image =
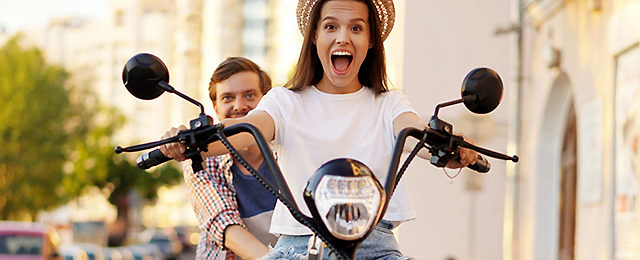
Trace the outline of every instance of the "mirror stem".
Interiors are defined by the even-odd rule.
[[[168,92],[173,93],[192,103],[196,105],[200,108],[200,115],[205,115],[205,113],[203,105],[199,102],[187,96],[176,90],[170,85],[166,82],[165,81],[161,81],[157,83],[159,87]]]
[[[435,111],[433,116],[436,117],[438,116],[439,110],[440,108],[450,106],[456,104],[461,103],[465,101],[465,100],[464,96],[463,98],[456,100],[451,101],[439,104],[436,106]]]

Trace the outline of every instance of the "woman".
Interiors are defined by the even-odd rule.
[[[407,126],[421,129],[426,126],[412,107],[406,96],[398,92],[388,91],[383,42],[392,28],[395,14],[391,0],[300,0],[297,11],[299,28],[304,35],[303,45],[294,75],[284,88],[274,88],[264,97],[253,111],[243,118],[224,120],[225,126],[245,122],[255,125],[268,141],[273,141],[279,164],[297,203],[305,214],[310,215],[302,198],[302,192],[308,179],[319,166],[334,158],[352,158],[367,164],[380,180],[385,180],[396,134]],[[403,258],[390,229],[399,223],[415,218],[415,212],[405,185],[400,182],[391,200],[387,212],[378,226],[362,244],[357,252],[357,259]],[[280,201],[276,206],[272,219],[271,232],[282,235],[269,257],[292,257],[284,254],[304,254],[311,231],[296,221]],[[460,149],[461,162],[447,165],[453,169],[475,163],[478,154],[468,149]],[[163,153],[177,160],[183,160],[184,146],[173,144],[162,147]],[[236,135],[229,139],[237,147],[245,147],[255,143],[249,135]],[[228,153],[222,145],[215,143],[210,145],[208,155]],[[174,136],[179,129],[173,129],[164,136]]]

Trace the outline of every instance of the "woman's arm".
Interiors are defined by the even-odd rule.
[[[415,113],[410,112],[406,112],[399,115],[394,119],[393,124],[394,135],[397,136],[400,131],[408,127],[412,127],[420,129],[423,129],[428,125],[420,119]],[[448,168],[459,168],[468,166],[470,164],[474,164],[477,160],[477,152],[473,150],[465,148],[460,148],[460,162],[450,161],[447,165]],[[410,152],[418,142],[418,140],[414,138],[407,138],[404,148],[404,152]],[[429,160],[431,156],[427,151],[423,149],[418,154],[418,156],[424,159]],[[473,140],[463,135],[462,135],[465,141],[474,144]],[[459,132],[454,134],[460,134]]]
[[[275,128],[274,121],[268,113],[264,111],[254,111],[248,115],[240,118],[230,118],[220,121],[226,126],[242,123],[248,123],[253,125],[260,131],[267,142],[274,140]],[[184,156],[185,146],[179,143],[170,143],[161,146],[160,149],[165,156],[172,158],[178,161],[182,161],[186,159]],[[255,140],[250,133],[240,133],[228,138],[229,142],[237,149],[241,149],[256,144]],[[221,142],[214,142],[208,145],[208,152],[202,154],[203,159],[209,156],[216,156],[230,153]],[[182,125],[177,128],[173,127],[162,136],[163,139],[176,136],[180,130],[186,130],[186,126]]]

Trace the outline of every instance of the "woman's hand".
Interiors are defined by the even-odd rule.
[[[466,148],[460,148],[459,150],[459,154],[460,158],[459,162],[455,160],[452,160],[448,162],[446,167],[451,168],[460,168],[465,167],[469,165],[475,164],[478,158],[478,154],[476,151]],[[465,141],[471,144],[475,144],[475,142],[470,138],[460,133],[455,133],[454,131],[454,134],[462,136]]]
[[[186,147],[184,144],[177,142],[165,144],[160,147],[161,152],[166,156],[174,159],[177,161],[182,161],[186,160],[184,153]],[[183,124],[177,128],[173,127],[169,130],[160,138],[164,139],[169,138],[177,135],[179,131],[184,130],[188,130]]]

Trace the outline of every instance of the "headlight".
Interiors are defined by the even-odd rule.
[[[371,230],[374,223],[378,220],[385,197],[380,184],[367,166],[355,160],[349,159],[337,159],[329,162],[320,167],[309,181],[305,190],[305,200],[315,218],[319,217],[328,231],[335,237],[342,240],[355,240],[363,237]]]
[[[380,207],[380,194],[376,192],[374,181],[370,176],[362,177],[349,177],[326,175],[321,180],[316,190],[316,198],[315,203],[320,216],[330,232],[340,239],[351,240],[362,237],[376,217],[376,213]]]

